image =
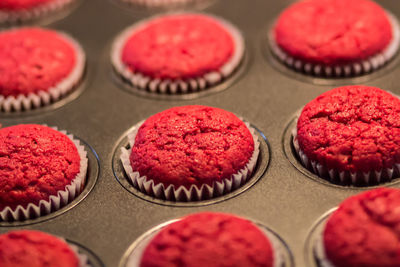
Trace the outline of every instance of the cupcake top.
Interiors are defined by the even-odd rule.
[[[145,23],[132,33],[124,45],[122,51],[122,62],[134,72],[139,72],[152,78],[169,79],[183,79],[196,78],[212,71],[216,71],[225,64],[232,57],[235,47],[233,39],[229,31],[217,20],[208,16],[196,14],[182,14],[178,15],[169,15],[156,18]]]
[[[53,2],[55,2],[58,0],[1,0],[0,3],[0,10],[17,11],[29,9],[37,7],[41,5]]]
[[[200,186],[204,184],[211,185],[215,182],[228,178],[245,167],[251,157],[254,150],[254,143],[252,135],[244,123],[232,113],[218,108],[194,105],[190,106],[175,107],[156,114],[147,119],[140,128],[137,133],[130,157],[130,161],[133,171],[137,171],[141,176],[145,176],[156,184],[161,183],[165,185],[185,186],[189,188],[192,184]]]
[[[73,70],[77,60],[75,50],[73,45],[61,35],[54,31],[37,28],[22,28],[4,31],[0,33],[0,95],[5,96],[17,96],[21,94],[26,96],[31,93],[37,94],[40,91],[47,91],[65,79]]]
[[[400,99],[378,88],[355,85],[336,88],[324,93],[307,104],[303,109],[297,124],[297,137],[300,148],[309,159],[317,162],[331,169],[354,172],[364,172],[377,171],[387,168],[392,168],[395,163],[400,163]]]
[[[334,266],[341,267],[356,267],[399,266],[400,262],[400,244],[399,240],[400,232],[400,213],[398,212],[400,208],[400,189],[381,188],[376,190],[368,191],[346,199],[330,217],[326,224],[323,236],[323,241],[325,250],[328,260],[332,262]]]
[[[40,200],[48,200],[51,195],[57,195],[57,192],[66,188],[77,175],[80,170],[80,157],[76,147],[69,137],[62,133],[46,126],[36,125],[20,125],[8,127],[0,129],[0,211],[7,207],[14,209],[20,205],[26,207],[30,202],[37,206]]]
[[[369,0],[303,0],[292,5],[283,12],[278,19],[274,29],[274,34],[275,40],[279,47],[296,59],[312,63],[330,65],[340,65],[355,62],[359,62],[379,53],[388,46],[392,39],[392,29],[391,24],[385,11],[377,4]]]
[[[73,250],[69,247],[67,243],[60,239],[51,235],[42,232],[29,230],[17,230],[0,235],[0,266],[5,267],[79,267],[79,259]]]
[[[272,267],[274,262],[274,256],[271,244],[265,234],[250,221],[228,214],[204,212],[188,216],[162,229],[147,246],[144,252],[141,260],[140,267],[184,266],[189,267],[201,266],[214,267],[230,266],[231,267]]]

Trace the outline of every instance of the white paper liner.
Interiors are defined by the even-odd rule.
[[[325,249],[322,238],[322,236],[320,236],[316,241],[315,247],[314,248],[314,252],[316,257],[318,261],[318,266],[321,267],[335,267],[327,258],[326,256]]]
[[[335,267],[328,259],[326,255],[325,249],[323,241],[323,234],[327,220],[326,218],[322,223],[322,226],[321,226],[316,234],[318,236],[315,238],[315,242],[313,245],[313,250],[316,260],[317,258],[317,263],[318,267]]]
[[[303,165],[305,167],[312,172],[323,178],[327,179],[331,182],[339,182],[342,184],[346,184],[347,181],[354,185],[359,184],[359,182],[365,183],[365,185],[369,185],[374,182],[379,183],[390,181],[396,177],[400,174],[400,163],[396,163],[392,168],[384,169],[380,171],[361,172],[357,172],[353,173],[349,171],[341,171],[333,169],[329,169],[325,166],[321,164],[316,161],[310,160],[300,148],[297,137],[297,126],[292,131],[293,142],[293,146]]]
[[[85,70],[86,58],[84,51],[77,41],[65,33],[57,32],[60,36],[73,46],[76,56],[76,61],[75,66],[69,75],[47,91],[39,91],[37,94],[31,93],[27,96],[22,94],[16,96],[7,96],[7,97],[0,95],[0,110],[7,113],[12,112],[16,112],[26,110],[30,110],[48,105],[60,99],[75,89],[82,79]]]
[[[272,52],[278,59],[290,68],[296,71],[304,73],[308,75],[332,78],[347,77],[351,77],[365,74],[373,71],[383,66],[395,56],[400,45],[400,27],[397,20],[390,12],[386,11],[387,14],[392,27],[392,39],[388,46],[381,52],[369,58],[359,62],[351,63],[344,65],[328,66],[321,64],[316,64],[302,61],[302,60],[295,58],[288,54],[276,43],[273,31],[272,29],[269,33],[269,41]]]
[[[285,267],[285,261],[283,249],[278,239],[275,235],[263,228],[258,228],[264,232],[264,233],[268,238],[271,244],[273,250],[274,256],[273,267]]]
[[[66,242],[71,249],[76,255],[79,261],[79,267],[91,267],[91,264],[89,263],[87,255],[80,253],[79,250],[78,246],[77,246],[73,244],[69,243],[63,239],[61,238],[62,240]]]
[[[188,190],[184,185],[177,188],[173,185],[166,186],[162,183],[156,184],[145,176],[141,176],[138,172],[133,172],[130,162],[130,158],[131,150],[134,144],[137,132],[144,121],[142,121],[132,129],[128,136],[130,148],[128,150],[124,147],[121,148],[121,154],[120,158],[124,169],[131,183],[141,192],[159,199],[164,199],[172,201],[195,201],[208,199],[224,195],[233,191],[246,183],[251,176],[258,160],[259,150],[260,143],[254,129],[246,121],[245,123],[252,135],[254,142],[254,151],[246,166],[237,173],[226,179],[220,182],[214,182],[212,186],[205,184],[199,187],[193,184]]]
[[[132,4],[140,5],[148,7],[166,7],[172,5],[172,6],[183,5],[191,3],[195,4],[198,3],[206,2],[208,0],[119,0],[125,3]]]
[[[57,127],[50,127],[52,128],[68,136],[68,137],[75,145],[78,151],[80,158],[80,170],[75,179],[71,181],[71,184],[66,186],[64,190],[57,191],[57,195],[51,195],[48,200],[40,200],[38,204],[36,205],[32,203],[28,204],[25,208],[21,205],[17,206],[14,210],[10,207],[7,207],[0,211],[0,221],[19,221],[37,218],[58,210],[74,200],[81,192],[85,184],[88,164],[87,152],[84,147],[81,145],[79,140],[75,139],[72,134],[67,134],[67,132],[63,130],[58,130]]]
[[[233,39],[235,50],[228,62],[221,66],[219,70],[208,73],[200,77],[186,80],[155,79],[138,72],[134,72],[122,62],[122,54],[124,46],[127,40],[136,32],[147,26],[147,24],[153,20],[164,16],[156,16],[139,22],[129,27],[119,34],[113,43],[111,53],[111,61],[115,71],[122,79],[132,87],[144,91],[148,91],[154,93],[167,94],[188,93],[200,91],[220,83],[234,72],[240,64],[244,56],[245,47],[245,43],[241,33],[237,28],[230,23],[220,18],[209,15],[206,15],[214,19],[224,27],[231,35]]]
[[[0,10],[0,24],[5,23],[15,23],[27,21],[42,17],[43,16],[60,10],[67,6],[76,1],[77,0],[57,0],[52,2],[43,4],[33,8],[29,9],[13,11],[4,11]]]
[[[151,230],[151,233],[147,233],[142,236],[140,241],[136,245],[134,249],[129,256],[124,267],[139,267],[141,260],[143,254],[147,246],[152,240],[162,229],[171,224],[180,220],[174,220],[168,222],[161,225],[155,229]],[[273,251],[274,255],[274,262],[273,267],[285,267],[285,260],[283,251],[284,249],[280,243],[279,239],[275,235],[269,231],[264,227],[260,227],[256,223],[252,223],[267,236],[272,246]]]

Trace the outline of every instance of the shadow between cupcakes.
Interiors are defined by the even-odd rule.
[[[165,227],[180,220],[181,219],[174,219],[163,223],[149,230],[143,234],[132,243],[126,251],[123,256],[118,267],[126,267],[131,257],[132,256],[136,257],[142,254],[146,244]],[[275,232],[271,229],[260,222],[246,218],[267,234],[269,238],[274,240],[273,244],[280,247],[274,249],[279,251],[279,255],[282,261],[281,267],[294,267],[294,261],[293,256],[288,246],[282,238]]]
[[[360,75],[352,77],[321,77],[308,74],[292,69],[284,64],[273,52],[271,46],[271,33],[277,19],[276,17],[275,19],[262,29],[259,39],[260,47],[262,53],[266,62],[279,72],[289,77],[302,82],[318,85],[336,85],[334,86],[357,84],[363,84],[367,82],[384,76],[396,69],[400,61],[399,51],[385,64],[376,70]]]
[[[255,129],[255,134],[259,137],[260,145],[260,153],[253,173],[246,183],[241,186],[237,189],[229,193],[222,196],[199,201],[181,202],[165,200],[156,198],[143,193],[133,186],[133,185],[129,180],[122,163],[120,159],[122,147],[129,148],[128,137],[127,138],[128,133],[132,131],[132,129],[136,128],[138,124],[136,124],[124,133],[117,142],[117,143],[113,150],[112,165],[112,169],[115,177],[122,187],[135,196],[143,200],[157,204],[166,206],[185,207],[194,207],[211,205],[220,202],[225,201],[241,194],[257,183],[260,178],[264,175],[268,167],[270,159],[270,155],[269,142],[263,133],[257,128],[254,125],[250,124],[251,127]]]
[[[30,219],[22,221],[15,221],[9,222],[0,220],[0,227],[17,227],[35,224],[44,222],[52,219],[61,215],[70,210],[79,204],[83,200],[87,197],[94,187],[97,181],[99,175],[100,167],[99,158],[95,150],[88,144],[84,141],[78,137],[74,136],[77,140],[79,140],[84,147],[87,152],[88,164],[85,186],[81,193],[72,201],[60,209],[56,211],[52,212],[47,215],[41,216],[34,219]]]
[[[391,181],[381,183],[377,183],[370,185],[362,184],[358,184],[354,185],[350,183],[343,185],[329,181],[329,177],[321,177],[304,167],[293,145],[293,139],[292,130],[295,129],[299,115],[302,110],[298,110],[292,117],[288,123],[287,123],[282,136],[282,149],[285,156],[294,167],[300,172],[307,177],[315,181],[325,185],[341,189],[349,190],[360,189],[370,189],[385,186],[391,186],[400,183],[400,177],[393,178]]]

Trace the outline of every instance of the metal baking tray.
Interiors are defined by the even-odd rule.
[[[93,266],[118,266],[124,259],[124,254],[137,239],[150,230],[164,223],[188,214],[203,211],[212,211],[233,213],[253,220],[274,231],[285,243],[289,249],[289,258],[287,266],[314,267],[313,252],[308,241],[313,240],[314,227],[326,213],[346,198],[370,188],[345,187],[331,184],[315,176],[301,166],[293,154],[290,141],[296,113],[308,102],[325,91],[343,84],[367,84],[400,94],[398,56],[383,68],[371,74],[352,79],[318,79],[293,72],[275,60],[268,48],[268,32],[281,11],[294,1],[238,0],[216,0],[205,6],[195,7],[192,11],[209,13],[227,19],[241,30],[246,40],[246,58],[237,74],[217,88],[212,89],[206,93],[181,97],[156,97],[132,92],[116,80],[109,58],[112,39],[126,27],[140,20],[164,11],[160,9],[137,8],[118,3],[113,0],[84,0],[68,14],[59,20],[39,21],[39,25],[67,32],[77,39],[86,51],[88,60],[86,76],[82,84],[73,94],[49,107],[29,112],[8,115],[0,113],[0,122],[4,127],[24,123],[45,124],[67,130],[83,141],[89,153],[89,166],[88,181],[84,191],[76,200],[58,212],[29,221],[12,223],[0,222],[0,233],[18,229],[33,229],[45,231],[65,238],[81,247],[82,251],[88,254]],[[248,121],[259,130],[262,151],[256,171],[257,176],[241,189],[221,198],[201,202],[185,203],[174,203],[155,200],[136,191],[124,180],[120,164],[116,158],[120,147],[127,144],[125,134],[132,126],[156,113],[172,107],[191,104],[209,105],[231,111]],[[400,6],[393,0],[376,1],[396,16],[400,18]],[[384,185],[399,187],[399,180]]]

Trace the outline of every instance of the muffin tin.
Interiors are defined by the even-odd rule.
[[[343,84],[367,84],[400,94],[397,82],[400,71],[398,64],[399,56],[381,69],[369,75],[348,79],[324,79],[307,76],[289,70],[274,58],[268,48],[268,33],[275,19],[282,10],[294,1],[228,0],[216,0],[201,11],[219,16],[231,22],[241,30],[246,40],[246,60],[235,76],[217,87],[198,94],[159,97],[147,94],[137,94],[124,87],[113,72],[110,60],[110,49],[113,40],[125,27],[161,11],[144,8],[137,9],[111,0],[85,0],[65,18],[46,25],[50,28],[65,31],[78,40],[87,54],[88,63],[85,79],[77,91],[61,101],[43,109],[16,114],[0,114],[0,122],[3,127],[23,123],[45,124],[67,130],[83,141],[89,153],[89,167],[88,182],[83,193],[73,202],[56,213],[29,221],[12,223],[0,222],[0,233],[23,228],[45,231],[65,238],[70,242],[78,244],[84,252],[88,254],[93,266],[119,266],[128,248],[140,237],[154,227],[187,214],[202,211],[213,211],[233,213],[259,222],[278,235],[288,247],[290,256],[285,266],[316,267],[309,241],[314,239],[314,227],[328,211],[350,196],[370,188],[342,187],[322,180],[305,170],[297,160],[290,146],[290,133],[297,112],[308,102],[325,91]],[[171,107],[191,104],[209,105],[225,109],[241,116],[259,130],[262,151],[254,178],[242,188],[221,198],[195,203],[179,203],[156,201],[133,190],[123,177],[122,167],[116,158],[118,148],[127,144],[125,134],[131,127],[151,115]],[[400,6],[390,0],[376,1],[396,16],[400,18]],[[386,186],[400,187],[396,180]]]

